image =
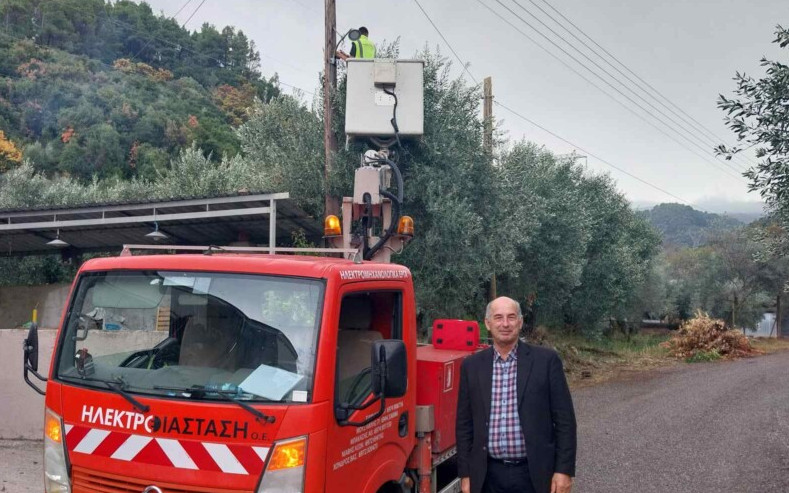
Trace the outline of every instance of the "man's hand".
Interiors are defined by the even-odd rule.
[[[554,473],[551,484],[551,493],[570,493],[572,486],[572,477],[568,475],[560,473]]]
[[[342,50],[337,50],[336,53],[337,58],[340,58],[341,60],[346,61],[351,56]]]
[[[462,477],[461,480],[461,493],[470,493],[471,491],[470,478],[468,477]]]

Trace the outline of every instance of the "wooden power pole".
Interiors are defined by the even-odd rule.
[[[336,50],[336,7],[335,0],[325,0],[325,32],[323,93],[324,103],[324,143],[325,151],[324,174],[325,214],[335,214],[339,212],[339,206],[329,192],[329,175],[332,168],[334,155],[337,150],[337,139],[332,130],[334,114],[332,104],[332,99],[336,89],[337,75],[335,54]]]
[[[483,82],[483,117],[484,131],[483,142],[484,148],[488,156],[492,156],[493,138],[493,132],[492,109],[493,105],[492,82],[492,77],[486,77]]]
[[[492,77],[486,77],[483,82],[483,123],[484,127],[483,140],[483,144],[486,155],[492,164],[493,145],[493,116],[492,112],[493,106],[492,81]],[[497,296],[497,279],[495,273],[491,276],[489,290],[489,300],[494,300]]]

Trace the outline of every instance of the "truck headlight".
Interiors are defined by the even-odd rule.
[[[257,493],[302,493],[304,486],[305,460],[307,445],[307,436],[275,443],[271,456],[264,470],[260,484]]]
[[[48,493],[71,493],[64,443],[64,436],[62,420],[59,416],[47,408],[45,414],[44,443],[44,455],[45,491]]]

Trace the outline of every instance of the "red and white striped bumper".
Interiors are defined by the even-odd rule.
[[[230,474],[259,476],[262,472],[270,447],[163,438],[88,427],[79,425],[65,424],[66,446],[70,454],[82,454],[135,463],[156,465],[181,469],[220,472]]]

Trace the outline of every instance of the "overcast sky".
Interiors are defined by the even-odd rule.
[[[747,193],[747,181],[726,165],[742,170],[749,162],[740,160],[725,164],[711,155],[714,143],[734,141],[716,106],[717,94],[731,95],[734,88],[732,78],[737,70],[761,76],[760,56],[787,61],[787,52],[772,44],[776,24],[789,25],[789,3],[785,0],[665,0],[660,2],[634,0],[418,0],[476,79],[492,76],[494,99],[572,143],[568,144],[496,105],[493,112],[511,140],[528,139],[560,154],[574,152],[587,156],[588,169],[610,173],[626,196],[634,202],[678,202],[677,198],[713,210],[743,208],[713,202],[757,202],[757,193]],[[184,7],[176,18],[190,29],[198,29],[204,21],[222,27],[229,24],[242,30],[258,45],[264,75],[278,73],[283,83],[318,92],[318,75],[322,68],[324,5],[320,0],[148,0],[154,10],[170,17]],[[426,46],[453,59],[455,76],[470,79],[413,0],[366,1],[337,0],[337,31],[365,25],[375,43],[400,38],[401,58],[411,58]],[[662,104],[639,92],[646,102],[608,77],[571,46],[584,46],[539,10],[537,5],[572,29],[555,11],[559,12],[680,109],[661,99]],[[633,87],[622,75],[586,50],[586,55],[627,85]],[[488,9],[485,4],[562,60],[563,64]],[[581,66],[587,64],[634,102],[628,100]],[[533,25],[577,59],[571,59],[523,22]],[[677,130],[679,135],[646,114],[636,103]],[[655,186],[649,186],[603,163],[601,159]],[[535,17],[546,23],[572,45],[550,33]],[[667,119],[689,118],[684,129]],[[617,64],[619,70],[638,83],[636,77]],[[595,46],[578,31],[572,31],[590,46]],[[583,78],[587,78],[612,96],[607,96]]]

